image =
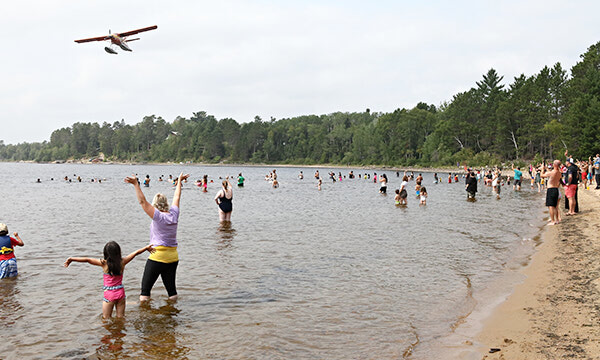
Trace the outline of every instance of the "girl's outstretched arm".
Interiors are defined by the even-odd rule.
[[[153,253],[156,251],[152,246],[153,245],[148,245],[145,247],[137,250],[128,255],[122,259],[123,266],[124,266],[132,260],[138,255],[146,251],[150,251],[148,252]]]
[[[149,217],[153,219],[154,217],[155,209],[146,199],[140,187],[139,182],[136,176],[134,175],[125,178],[124,181],[133,185],[135,190],[138,201],[142,207],[142,208]]]
[[[68,267],[69,266],[71,262],[75,261],[76,262],[86,262],[93,265],[99,266],[103,266],[103,260],[94,258],[78,257],[70,257],[64,262],[64,267]]]
[[[184,180],[188,178],[190,174],[183,174],[183,172],[179,175],[175,191],[172,204],[172,206],[180,207],[179,206],[181,194],[182,180]]]

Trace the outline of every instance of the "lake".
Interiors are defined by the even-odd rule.
[[[15,279],[0,280],[0,316],[5,340],[0,348],[3,358],[111,359],[115,358],[176,359],[421,359],[436,358],[446,339],[480,305],[511,290],[506,287],[494,289],[496,283],[511,284],[534,250],[545,213],[543,196],[525,185],[520,193],[505,185],[500,201],[480,183],[477,202],[467,202],[464,182],[432,184],[433,174],[423,173],[429,196],[426,206],[420,206],[414,195],[414,180],[409,183],[408,207],[396,208],[393,193],[401,181],[392,170],[319,168],[324,186],[318,191],[313,168],[177,165],[109,165],[0,163],[0,220],[19,233],[26,246],[15,249],[20,275]],[[122,180],[133,173],[151,176],[151,186],[143,189],[149,202],[157,191],[165,193],[171,202],[174,187],[168,182],[157,182],[158,176],[178,175],[180,171],[191,174],[191,181],[209,175],[208,193],[204,193],[190,181],[183,188],[178,233],[180,261],[177,276],[179,302],[170,304],[160,280],[155,284],[149,306],[138,306],[141,278],[147,254],[140,255],[126,266],[123,283],[128,298],[125,321],[102,321],[102,268],[75,262],[68,269],[61,266],[68,256],[102,257],[103,244],[115,239],[125,255],[148,244],[150,220],[137,203],[133,187]],[[219,178],[244,173],[245,188],[234,187],[232,225],[221,227],[214,198],[221,185]],[[351,169],[355,174],[388,174],[388,196],[378,194],[379,185],[368,179],[346,179],[334,183],[325,175],[329,170],[346,176]],[[264,178],[269,171],[276,168],[280,187],[275,190]],[[297,179],[300,171],[304,171],[304,180]]]

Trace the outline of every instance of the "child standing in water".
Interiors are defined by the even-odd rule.
[[[125,265],[138,255],[146,251],[152,253],[156,250],[150,245],[143,248],[139,249],[123,258],[121,256],[121,247],[114,241],[110,241],[104,247],[104,259],[100,259],[81,257],[70,257],[65,261],[64,266],[68,267],[71,262],[86,262],[93,265],[101,266],[104,272],[104,287],[103,285],[104,294],[102,310],[102,315],[105,320],[112,317],[113,308],[116,308],[116,317],[120,318],[124,317],[125,305],[125,294],[122,282],[122,278]]]
[[[14,253],[14,246],[23,246],[24,244],[17,232],[13,233],[14,239],[8,235],[8,229],[6,224],[0,222],[0,279],[5,278],[16,277],[18,274],[17,262]]]
[[[422,186],[420,190],[420,205],[426,205],[427,196],[428,196],[426,187]]]

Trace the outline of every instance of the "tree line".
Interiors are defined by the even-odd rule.
[[[232,118],[217,119],[203,111],[195,112],[190,118],[177,117],[172,123],[154,115],[144,117],[142,121],[132,126],[123,121],[111,123],[79,123],[53,131],[49,141],[38,143],[5,144],[0,139],[0,159],[7,161],[32,160],[42,162],[96,157],[102,152],[106,160],[162,162],[205,162],[372,165],[407,166],[413,165],[430,166],[451,165],[460,162],[475,166],[499,164],[503,162],[559,158],[566,148],[577,157],[583,158],[600,151],[600,42],[589,47],[569,73],[558,63],[531,76],[519,75],[507,87],[496,70],[490,69],[470,90],[459,93],[438,107],[421,102],[411,109],[400,109],[387,113],[366,111],[353,113],[339,112],[323,115],[308,115],[289,118],[264,120],[257,116],[254,121],[240,124]]]

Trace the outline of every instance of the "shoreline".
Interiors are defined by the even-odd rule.
[[[525,279],[512,288],[507,296],[496,304],[491,304],[491,314],[478,322],[479,332],[472,338],[463,339],[461,344],[454,344],[458,349],[456,358],[464,360],[479,359],[493,360],[508,359],[523,360],[527,359],[582,358],[592,358],[600,354],[600,310],[596,309],[596,304],[600,302],[600,244],[594,242],[600,229],[600,192],[595,190],[584,190],[579,188],[579,198],[582,202],[582,211],[574,216],[563,216],[563,222],[557,226],[545,226],[541,237],[542,241],[526,267],[520,272]],[[492,348],[500,350],[494,353],[489,352]]]
[[[351,169],[372,170],[417,172],[430,173],[436,173],[444,174],[449,172],[453,174],[462,174],[466,173],[463,167],[435,167],[413,166],[400,167],[396,166],[374,165],[352,165],[330,164],[315,164],[311,165],[299,164],[255,164],[233,163],[183,163],[167,162],[163,163],[159,162],[120,162],[114,161],[98,162],[94,162],[79,160],[68,160],[70,161],[58,162],[15,161],[0,161],[5,163],[51,165],[122,165],[139,166],[143,165],[170,166],[187,166],[210,167],[250,167],[299,168],[322,169]],[[512,175],[512,170],[503,170],[503,175]]]

